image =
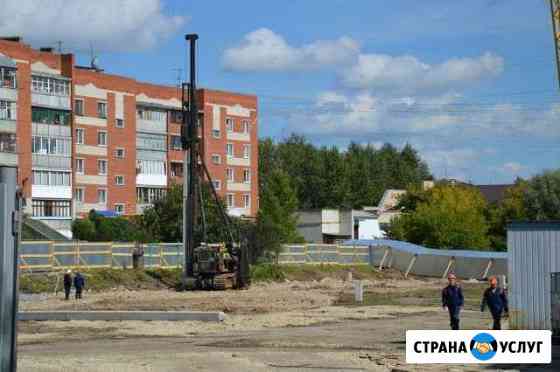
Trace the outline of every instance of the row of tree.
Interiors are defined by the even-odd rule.
[[[271,139],[262,140],[259,149],[259,171],[261,198],[267,189],[266,184],[274,173],[280,170],[288,177],[289,184],[296,194],[298,208],[303,209],[330,208],[358,208],[377,204],[386,189],[393,188],[405,189],[409,184],[418,184],[423,180],[432,178],[427,165],[421,159],[415,149],[408,145],[399,150],[390,144],[386,144],[379,148],[369,144],[363,145],[351,143],[345,151],[335,147],[317,147],[301,136],[293,135],[283,141],[275,142]]]
[[[431,189],[425,191],[416,185],[410,186],[406,195],[401,198],[399,205],[403,212],[401,216],[393,221],[389,230],[390,237],[434,248],[496,250],[507,250],[506,240],[507,224],[512,220],[530,220],[535,221],[560,219],[560,170],[545,172],[528,180],[518,179],[506,192],[503,200],[497,204],[487,204],[477,188],[467,185],[452,185],[441,182]]]

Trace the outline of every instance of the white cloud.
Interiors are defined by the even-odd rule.
[[[490,53],[486,53],[476,58],[456,58],[450,59],[440,64],[431,65],[423,62],[413,56],[392,56],[381,54],[361,54],[356,64],[348,68],[342,72],[340,78],[343,85],[350,88],[364,89],[369,88],[385,89],[409,92],[413,92],[422,89],[447,89],[483,80],[497,76],[502,73],[504,63],[502,58]]]
[[[349,62],[359,53],[359,46],[357,42],[347,36],[334,40],[326,40],[318,41],[299,47],[292,46],[280,35],[267,28],[260,28],[244,36],[243,40],[236,46],[226,49],[223,55],[223,65],[227,70],[236,71],[272,71],[312,69]]]
[[[149,48],[178,31],[187,21],[186,17],[165,15],[162,0],[51,0],[47,2],[40,0],[3,0],[0,16],[0,35],[21,35],[26,40],[34,44],[51,46],[59,40],[63,42],[63,47],[88,49],[91,42],[97,51],[129,51]]]
[[[527,170],[525,166],[517,162],[506,162],[499,168],[502,172],[514,175],[518,175],[521,171]]]

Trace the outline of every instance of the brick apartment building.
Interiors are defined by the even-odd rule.
[[[71,221],[93,209],[127,215],[137,214],[162,195],[170,184],[182,182],[184,153],[181,148],[180,129],[182,118],[180,88],[144,83],[131,78],[108,74],[93,68],[76,66],[73,54],[57,54],[47,47],[36,51],[16,38],[0,39],[0,164],[18,165],[18,180],[26,199],[26,212],[34,219],[41,220],[66,235],[71,236]],[[258,206],[257,158],[258,154],[257,119],[257,96],[204,89],[197,90],[203,156],[219,193],[225,200],[230,214],[240,216],[255,216]]]

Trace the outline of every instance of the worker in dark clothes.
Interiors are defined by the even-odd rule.
[[[72,279],[71,270],[69,270],[64,274],[63,281],[65,296],[65,300],[68,300],[70,295],[72,284]]]
[[[464,304],[464,299],[462,289],[457,285],[456,276],[451,273],[448,276],[448,286],[445,287],[442,292],[442,304],[443,308],[448,310],[450,318],[450,325],[452,330],[459,330],[460,316],[460,312]]]
[[[485,290],[483,296],[481,306],[481,312],[484,312],[486,305],[489,308],[493,318],[493,330],[501,330],[501,321],[502,315],[508,313],[508,305],[507,296],[503,288],[498,287],[498,283],[496,277],[490,277],[489,279],[490,287]]]
[[[82,291],[85,286],[85,280],[83,276],[78,272],[77,272],[74,278],[74,285],[76,292],[76,299],[81,299],[82,297]]]

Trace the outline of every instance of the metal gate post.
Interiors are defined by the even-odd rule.
[[[18,305],[18,254],[19,228],[19,201],[17,190],[17,168],[13,167],[0,166],[0,273],[1,277],[0,286],[0,371],[15,372],[17,367],[16,344],[16,325]]]

